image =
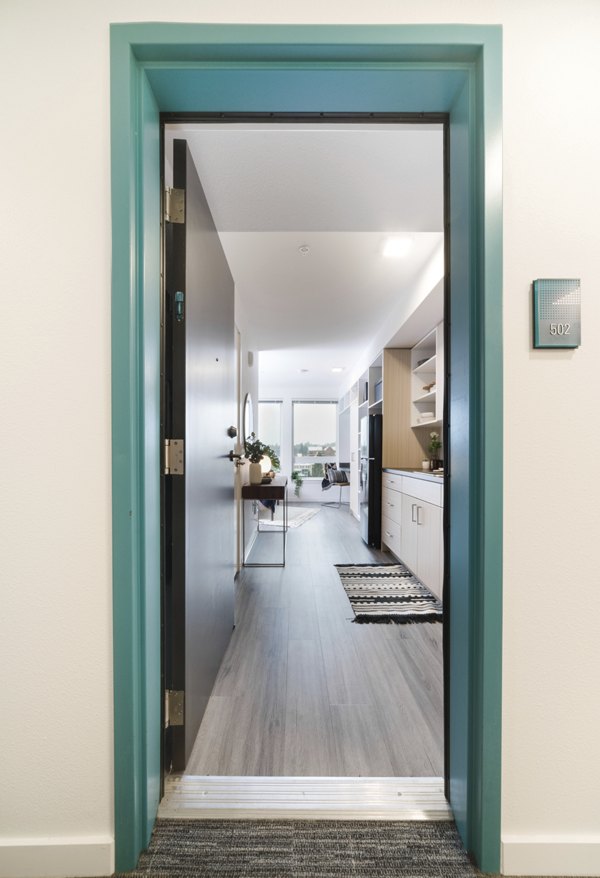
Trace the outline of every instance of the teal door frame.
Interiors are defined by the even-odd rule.
[[[160,783],[160,475],[159,418],[160,263],[159,112],[238,112],[445,113],[449,114],[451,255],[450,268],[450,438],[451,442],[449,578],[450,677],[448,746],[449,796],[464,844],[484,871],[498,871],[500,859],[502,540],[502,368],[501,27],[492,26],[434,25],[412,26],[349,26],[211,25],[137,23],[111,26],[113,543],[115,786],[116,869],[131,869],[149,839],[158,806]]]

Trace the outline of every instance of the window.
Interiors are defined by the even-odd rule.
[[[315,477],[322,478],[324,474],[323,464],[336,462],[337,412],[337,401],[293,401],[293,470],[297,470],[305,478]]]
[[[259,401],[258,406],[258,430],[255,431],[260,440],[265,444],[270,445],[281,459],[281,437],[282,423],[281,421],[282,401]]]

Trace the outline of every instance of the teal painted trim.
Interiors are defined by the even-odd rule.
[[[463,69],[449,70],[441,65],[408,65],[404,62],[362,65],[358,71],[347,64],[325,64],[312,62],[310,66],[287,65],[277,62],[276,67],[261,65],[244,66],[244,76],[240,79],[240,66],[216,64],[211,66],[171,69],[145,68],[160,107],[173,112],[194,112],[201,105],[204,112],[220,112],[224,104],[233,112],[326,112],[333,107],[343,107],[346,112],[386,112],[390,106],[401,107],[403,112],[436,112],[440,106],[451,106],[466,74]],[[275,68],[279,76],[272,77]]]
[[[431,61],[455,63],[476,61],[485,40],[485,28],[478,25],[215,25],[187,23],[136,23],[116,25],[139,61],[190,62],[234,59],[240,61],[320,61],[353,60],[357,61],[404,60],[412,62]]]
[[[141,691],[145,684],[141,662],[143,618],[140,603],[142,591],[139,531],[140,491],[144,476],[139,469],[138,407],[140,399],[137,363],[138,349],[137,329],[138,267],[134,258],[137,217],[136,200],[135,133],[137,129],[136,74],[129,51],[125,46],[125,51],[111,52],[112,254],[112,456],[114,699],[115,829],[117,864],[135,862],[145,840],[140,830],[140,817],[144,809],[142,788],[145,775],[144,755],[141,745],[143,730],[143,703]]]
[[[160,798],[161,734],[161,632],[160,573],[161,568],[160,491],[160,370],[155,367],[160,361],[160,255],[161,251],[160,222],[161,197],[159,168],[160,158],[159,109],[146,77],[141,78],[140,164],[142,171],[141,201],[140,205],[144,247],[138,254],[138,275],[142,284],[140,295],[142,310],[138,336],[140,343],[139,367],[142,378],[139,394],[143,394],[142,427],[144,468],[142,513],[143,553],[144,568],[143,583],[144,624],[142,634],[145,684],[142,688],[144,699],[144,749],[146,777],[142,788],[145,796],[145,841],[149,840]]]
[[[159,369],[150,321],[158,274],[151,258],[152,187],[160,172],[152,142],[153,114],[150,89],[163,110],[179,110],[176,83],[186,62],[189,92],[196,97],[200,66],[214,76],[209,93],[203,81],[202,100],[217,93],[223,112],[237,107],[224,104],[224,78],[216,76],[217,65],[237,64],[237,82],[227,98],[235,102],[250,70],[240,63],[272,62],[272,77],[261,84],[263,101],[270,95],[275,109],[291,110],[293,94],[278,91],[277,80],[285,79],[275,65],[292,60],[307,74],[319,71],[319,85],[330,92],[329,111],[350,111],[353,96],[377,103],[376,64],[396,64],[397,91],[388,94],[380,111],[406,112],[397,95],[410,75],[418,92],[426,75],[438,64],[439,112],[450,112],[451,140],[462,155],[463,186],[456,170],[455,207],[462,218],[468,265],[460,265],[461,249],[453,244],[452,284],[457,310],[464,318],[464,348],[452,347],[453,412],[452,503],[463,497],[467,509],[451,536],[452,610],[455,625],[461,608],[463,650],[453,637],[451,704],[451,798],[465,844],[485,870],[497,871],[499,865],[500,721],[491,729],[486,724],[500,718],[501,613],[501,479],[497,467],[502,451],[501,338],[501,203],[489,195],[499,158],[499,143],[490,136],[501,128],[500,28],[472,26],[362,27],[225,26],[141,24],[111,27],[111,101],[113,188],[113,494],[115,633],[115,794],[117,869],[131,869],[145,844],[154,815],[156,776],[156,656],[159,646],[155,624],[157,571],[148,545],[159,513],[152,473],[154,451],[145,444],[152,431],[157,388],[144,382]],[[342,62],[346,76],[355,73],[363,91],[350,93],[341,70],[324,69],[324,62]],[[469,84],[464,89],[448,88],[443,80],[460,70]],[[306,78],[296,84],[297,101],[306,101]],[[453,106],[446,105],[453,90]]]
[[[488,871],[499,871],[499,845],[501,822],[502,645],[503,457],[503,386],[502,281],[503,277],[502,182],[502,31],[498,27],[488,35],[478,65],[479,87],[477,113],[482,125],[477,131],[479,160],[478,165],[482,170],[477,194],[478,204],[477,215],[483,218],[484,239],[479,246],[485,258],[480,262],[477,282],[481,289],[478,339],[483,370],[479,375],[480,414],[478,443],[481,450],[478,468],[480,491],[480,535],[473,541],[480,550],[476,580],[481,586],[472,590],[474,603],[472,716],[479,719],[473,726],[473,738],[471,775],[474,783],[471,836],[474,853],[482,868]]]
[[[471,737],[470,732],[471,690],[470,681],[473,616],[471,604],[472,563],[469,551],[473,523],[472,464],[473,443],[470,430],[473,419],[474,394],[471,384],[473,365],[471,338],[473,331],[473,298],[475,291],[473,276],[474,225],[472,200],[474,167],[472,126],[474,81],[470,74],[452,109],[449,131],[450,169],[450,254],[449,351],[451,378],[449,385],[450,458],[451,469],[449,489],[445,491],[445,500],[450,512],[450,549],[446,562],[449,568],[449,602],[446,596],[450,638],[449,671],[449,722],[447,740],[450,798],[456,822],[465,844],[469,849],[471,831],[469,816],[472,799],[469,788]]]
[[[126,45],[111,52],[112,252],[112,312],[113,584],[115,818],[116,869],[132,869],[141,850],[147,845],[158,808],[160,785],[160,522],[159,373],[154,367],[159,362],[160,264],[160,218],[158,108]]]

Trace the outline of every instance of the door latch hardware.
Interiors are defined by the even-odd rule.
[[[182,224],[185,222],[185,189],[167,188],[165,191],[165,220],[168,222]]]
[[[184,293],[181,291],[176,291],[174,300],[175,304],[175,318],[177,322],[182,322],[184,318]]]
[[[184,439],[165,439],[164,444],[164,475],[184,475]]]
[[[238,467],[242,465],[243,461],[244,455],[240,453],[236,453],[231,449],[228,455],[230,461],[235,463],[235,466]]]
[[[180,690],[165,690],[165,719],[164,723],[166,728],[170,726],[184,726],[184,692]]]

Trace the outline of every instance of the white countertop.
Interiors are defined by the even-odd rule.
[[[383,471],[392,474],[408,476],[424,480],[443,483],[444,479],[443,473],[439,475],[437,475],[431,472],[420,469],[412,469],[408,468],[404,469],[384,468]]]

